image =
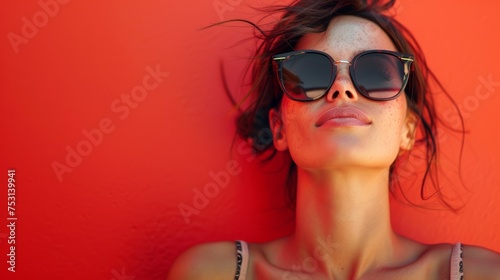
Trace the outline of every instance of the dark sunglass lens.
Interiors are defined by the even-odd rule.
[[[284,87],[288,95],[293,99],[306,101],[315,99],[323,95],[331,84],[332,74],[333,69],[329,58],[319,53],[305,53],[292,56],[283,62],[281,73]]]
[[[370,98],[377,99],[387,99],[392,98],[398,94],[402,89],[404,73],[404,66],[400,59],[394,55],[381,53],[369,53],[358,58],[352,67],[354,67],[355,83],[362,94]]]

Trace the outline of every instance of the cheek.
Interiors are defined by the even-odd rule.
[[[303,104],[296,104],[296,102],[287,101],[283,103],[282,109],[283,115],[282,115],[285,133],[286,133],[288,138],[292,137],[292,139],[296,138],[297,133],[303,132],[305,124],[307,121],[307,110],[305,110],[304,106],[299,106]]]
[[[283,128],[287,139],[289,149],[292,155],[298,152],[307,150],[307,149],[311,144],[312,140],[311,138],[312,126],[314,122],[312,111],[314,110],[312,104],[306,104],[290,101],[283,102],[282,109],[283,114],[282,118],[284,126]]]
[[[389,104],[381,106],[379,109],[378,107],[377,113],[380,117],[379,118],[380,122],[383,122],[387,124],[393,124],[390,126],[386,127],[386,129],[390,129],[394,131],[394,132],[398,131],[396,128],[401,126],[403,122],[404,118],[404,109],[398,104]]]
[[[379,117],[379,130],[381,135],[379,139],[382,145],[384,145],[386,149],[391,150],[399,150],[401,140],[404,132],[404,128],[406,117],[406,101],[403,99],[399,99],[393,102],[382,103],[378,109],[377,115],[381,117]]]
[[[281,105],[282,119],[284,124],[284,128],[286,131],[290,129],[294,126],[301,122],[304,117],[304,106],[301,106],[302,104],[290,100],[286,98],[284,98]]]

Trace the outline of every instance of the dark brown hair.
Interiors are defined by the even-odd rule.
[[[248,23],[256,28],[255,36],[260,40],[251,64],[252,86],[245,99],[250,96],[250,105],[243,110],[237,119],[237,132],[240,137],[249,140],[256,154],[262,155],[264,161],[272,159],[277,152],[273,146],[271,130],[269,126],[268,113],[271,108],[278,108],[283,95],[272,66],[272,55],[293,51],[295,46],[302,36],[309,33],[319,33],[325,31],[334,17],[342,15],[353,15],[369,20],[381,27],[390,38],[399,52],[413,54],[415,58],[405,91],[408,106],[418,119],[418,137],[415,142],[415,147],[420,146],[425,150],[425,160],[427,164],[421,185],[421,198],[425,200],[434,195],[439,193],[439,183],[436,163],[438,147],[437,134],[437,124],[442,123],[448,127],[437,115],[429,83],[434,82],[454,106],[461,120],[462,144],[463,148],[463,120],[456,104],[429,68],[419,45],[410,31],[395,19],[386,14],[394,6],[395,0],[375,0],[371,1],[351,0],[295,0],[288,6],[274,6],[263,10],[268,14],[280,14],[280,19],[271,24],[269,29],[245,20],[236,20]],[[292,207],[295,205],[296,185],[296,166],[293,160],[290,164],[287,185],[288,193]],[[425,196],[424,185],[428,179],[436,190],[431,196]],[[390,169],[392,186],[395,183],[400,186],[394,173],[397,165],[397,159]],[[454,208],[439,196],[448,207]]]

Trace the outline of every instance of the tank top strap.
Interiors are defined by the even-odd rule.
[[[248,245],[245,241],[238,240],[236,242],[237,264],[236,272],[234,280],[245,280],[246,278],[247,271],[248,267],[249,256]]]
[[[453,246],[451,255],[450,266],[450,280],[463,280],[464,278],[463,261],[463,257],[462,253],[463,249],[463,245],[460,243],[455,243]]]

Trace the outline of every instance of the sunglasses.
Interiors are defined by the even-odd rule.
[[[327,93],[333,84],[338,72],[338,65],[342,63],[349,65],[350,77],[357,91],[363,96],[369,99],[379,101],[385,101],[397,98],[403,91],[408,81],[411,63],[414,59],[413,55],[384,50],[369,50],[358,54],[351,61],[345,60],[335,60],[326,53],[314,50],[301,50],[276,55],[272,57],[275,64],[280,85],[285,94],[290,98],[297,101],[310,101],[319,99]]]

